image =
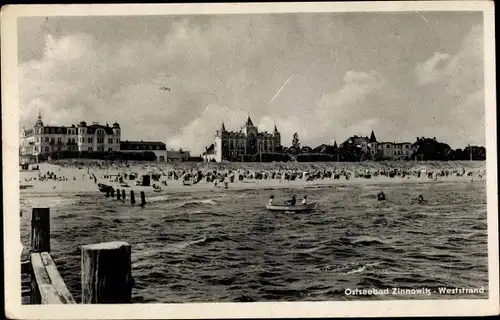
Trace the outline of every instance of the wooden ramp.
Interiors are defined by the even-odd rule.
[[[76,303],[63,280],[59,273],[55,264],[50,254],[46,252],[40,253],[31,253],[31,284],[30,288],[31,292],[31,303],[36,304],[74,304]]]

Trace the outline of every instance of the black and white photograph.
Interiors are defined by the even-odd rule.
[[[497,165],[493,2],[466,1],[462,2],[306,3],[131,5],[10,6],[2,8],[2,105],[6,297],[7,315],[26,319],[166,318],[309,317],[399,315],[487,315],[499,312]]]

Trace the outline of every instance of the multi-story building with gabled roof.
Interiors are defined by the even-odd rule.
[[[278,152],[281,148],[281,135],[275,124],[274,133],[263,132],[259,132],[257,127],[254,125],[249,115],[246,122],[239,131],[227,131],[223,122],[222,123],[220,129],[216,131],[213,154],[213,159],[218,162],[236,160],[238,160],[245,156],[254,155],[261,153],[272,152]]]

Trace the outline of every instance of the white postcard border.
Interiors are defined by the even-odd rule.
[[[395,316],[480,315],[495,314],[499,313],[498,223],[496,125],[496,99],[494,39],[494,3],[486,1],[462,1],[402,2],[308,3],[199,4],[160,5],[156,4],[120,5],[47,5],[7,6],[2,8],[2,56],[2,98],[3,144],[4,232],[6,301],[6,314],[9,318],[32,319],[98,319],[111,318],[132,319],[149,318],[153,319],[170,318],[186,319],[203,318],[259,318],[356,316],[361,317]],[[21,306],[19,251],[20,253],[19,184],[18,134],[19,130],[17,64],[17,17],[32,16],[141,15],[255,13],[312,12],[409,11],[484,11],[484,28],[485,82],[487,175],[489,300],[412,300],[366,301],[304,302],[219,303],[101,305],[59,305]]]

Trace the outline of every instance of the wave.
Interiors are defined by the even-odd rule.
[[[21,201],[21,207],[24,208],[47,207],[52,208],[57,207],[70,206],[79,205],[85,202],[80,199],[71,199],[63,197],[40,197],[38,198],[31,198],[28,200]]]
[[[211,199],[205,199],[203,200],[193,200],[184,202],[176,207],[177,208],[192,208],[206,205],[210,205],[214,206],[218,204],[217,203],[215,200]]]
[[[163,196],[159,196],[148,198],[145,200],[150,203],[155,202],[160,202],[168,200],[172,200],[171,197],[172,196],[166,195],[161,195]]]
[[[387,244],[391,242],[392,241],[384,240],[380,239],[380,238],[369,236],[359,236],[350,240],[351,244],[365,245],[376,244]]]
[[[188,247],[193,245],[194,244],[202,243],[206,241],[207,241],[208,238],[207,237],[203,237],[203,238],[195,240],[189,241],[184,241],[177,243],[171,246],[179,250],[185,249]]]

